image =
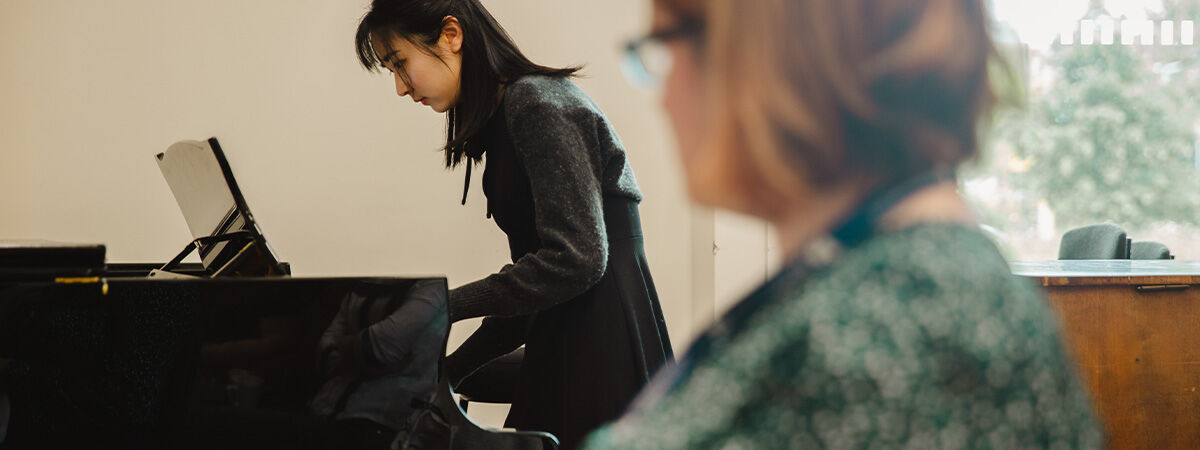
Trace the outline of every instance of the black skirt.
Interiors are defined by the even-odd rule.
[[[674,359],[660,305],[644,251],[637,202],[619,197],[606,197],[604,208],[609,250],[606,271],[598,283],[580,296],[533,315],[526,330],[524,359],[513,404],[505,425],[517,429],[547,431],[558,437],[564,448],[573,448],[592,430],[616,418],[658,368]]]
[[[618,417],[656,370],[674,359],[663,316],[645,254],[637,199],[608,193],[603,196],[604,224],[609,249],[605,272],[595,285],[576,297],[527,316],[485,318],[483,326],[463,346],[491,347],[486,351],[471,351],[461,359],[470,360],[474,356],[496,357],[525,343],[525,353],[506,426],[518,429],[550,432],[559,438],[563,449],[573,449],[590,431]],[[487,164],[482,180],[490,215],[507,236],[513,262],[540,249],[542,245],[536,225],[534,200],[530,180],[513,146],[504,117],[504,108],[499,108],[480,137],[486,150]],[[460,361],[461,371],[462,375],[486,361]]]

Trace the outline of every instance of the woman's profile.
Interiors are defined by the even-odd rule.
[[[988,64],[995,55],[983,0],[656,0],[653,31],[628,46],[641,78],[665,81],[664,103],[674,126],[692,197],[701,203],[760,217],[773,225],[788,262],[776,276],[742,300],[694,343],[677,365],[661,372],[620,420],[589,437],[588,448],[1099,448],[1103,440],[1088,398],[1061,343],[1056,318],[1035,286],[1016,278],[957,193],[954,168],[978,151],[978,124],[994,104]],[[671,54],[669,67],[650,64],[649,54]]]
[[[360,24],[356,38],[359,60],[368,69],[384,68],[392,73],[397,93],[447,116],[445,163],[450,168],[465,164],[468,184],[473,164],[487,161],[482,181],[489,215],[507,236],[512,261],[494,274],[451,290],[449,300],[451,321],[485,316],[482,326],[444,362],[453,381],[457,383],[483,364],[525,345],[524,357],[506,427],[552,432],[570,449],[591,429],[618,416],[631,398],[659,367],[673,359],[669,339],[644,250],[638,208],[642,196],[619,136],[597,105],[570,78],[578,68],[551,68],[531,62],[478,0],[375,0]]]

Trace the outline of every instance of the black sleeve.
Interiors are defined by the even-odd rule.
[[[445,358],[444,367],[453,387],[463,379],[488,362],[515,350],[524,344],[524,336],[530,316],[518,316],[514,317],[486,317],[480,327],[452,354]]]

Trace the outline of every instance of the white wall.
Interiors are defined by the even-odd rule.
[[[759,286],[778,270],[780,262],[780,255],[775,240],[774,232],[766,222],[755,218],[724,211],[715,211],[714,216],[714,240],[715,244],[714,259],[714,315],[718,317]]]
[[[783,264],[783,255],[773,228],[764,221],[756,218],[726,211],[695,207],[692,213],[693,232],[692,329],[694,334],[701,332],[708,325],[726,312],[777,272]]]
[[[277,252],[294,267],[296,275],[447,274],[453,287],[486,275],[508,261],[504,237],[484,215],[484,199],[476,179],[467,207],[458,206],[463,174],[441,169],[442,117],[395,96],[390,77],[365,73],[354,60],[353,31],[368,2],[364,0],[211,0],[202,2],[167,0],[3,0],[0,13],[0,237],[107,243],[110,262],[160,262],[178,251],[190,235],[151,156],[178,140],[219,136],[248,201]],[[647,249],[671,333],[681,350],[693,333],[690,208],[677,166],[670,132],[656,98],[629,88],[619,73],[620,42],[645,31],[649,17],[649,1],[484,0],[532,59],[547,65],[588,64],[580,84],[608,114],[625,143],[646,198],[642,210]],[[455,342],[470,330],[458,326]]]

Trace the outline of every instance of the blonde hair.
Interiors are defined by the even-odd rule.
[[[995,102],[988,75],[988,63],[995,51],[987,30],[987,15],[980,0],[659,0],[659,5],[691,19],[704,21],[707,34],[703,52],[713,95],[714,143],[740,155],[738,180],[751,182],[750,191],[797,192],[802,182],[821,190],[848,178],[863,175],[885,182],[937,168],[952,167],[977,152],[977,123]]]

